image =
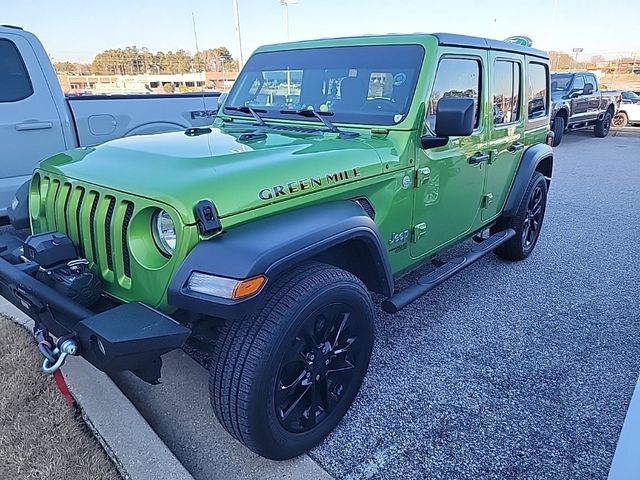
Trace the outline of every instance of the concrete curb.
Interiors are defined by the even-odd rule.
[[[193,480],[192,476],[163,442],[134,406],[106,374],[98,370],[82,358],[69,358],[62,370],[65,378],[74,398],[81,409],[83,417],[98,440],[112,459],[121,475],[126,479],[135,480],[146,480],[152,478],[166,480]],[[12,317],[19,324],[31,330],[34,322],[22,312],[0,296],[0,311]]]

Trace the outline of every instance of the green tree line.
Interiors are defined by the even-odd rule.
[[[120,75],[155,74],[177,74],[207,71],[211,72],[232,71],[238,71],[238,63],[231,55],[227,47],[210,48],[194,54],[183,49],[165,52],[152,52],[146,47],[129,46],[124,48],[109,49],[96,55],[91,64],[76,63],[65,61],[53,63],[57,73],[70,74]]]

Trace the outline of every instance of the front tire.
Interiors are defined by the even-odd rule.
[[[553,129],[552,129],[554,133],[553,146],[556,147],[560,144],[564,133],[565,127],[565,119],[561,116],[557,116],[553,122]]]
[[[517,234],[507,242],[494,250],[497,256],[507,260],[518,261],[527,258],[531,253],[537,243],[545,214],[547,197],[547,185],[545,177],[539,172],[535,172],[531,179],[519,206],[517,213],[507,224],[501,224],[501,228],[513,228]]]
[[[315,446],[331,432],[345,414],[358,392],[369,364],[373,343],[373,307],[369,293],[360,280],[350,273],[332,266],[318,263],[304,263],[273,283],[265,293],[266,301],[254,317],[225,323],[217,340],[211,365],[209,386],[212,405],[217,418],[227,431],[253,451],[265,457],[276,460],[288,459],[304,453]]]
[[[612,118],[611,114],[608,110],[604,115],[602,119],[597,121],[594,127],[594,136],[598,138],[603,138],[607,136],[609,132],[611,126]]]

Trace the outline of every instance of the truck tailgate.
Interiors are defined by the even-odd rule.
[[[165,132],[210,125],[216,113],[219,93],[206,93],[200,94],[132,95],[117,95],[107,96],[97,95],[67,98],[67,100],[75,121],[80,146],[91,146],[110,140],[126,136]]]

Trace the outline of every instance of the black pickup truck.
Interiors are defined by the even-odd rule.
[[[594,73],[587,72],[564,72],[551,74],[551,86],[552,104],[551,127],[554,133],[554,146],[559,145],[565,130],[593,127],[595,137],[607,137],[612,120],[618,109],[620,102],[620,94],[601,91]]]

